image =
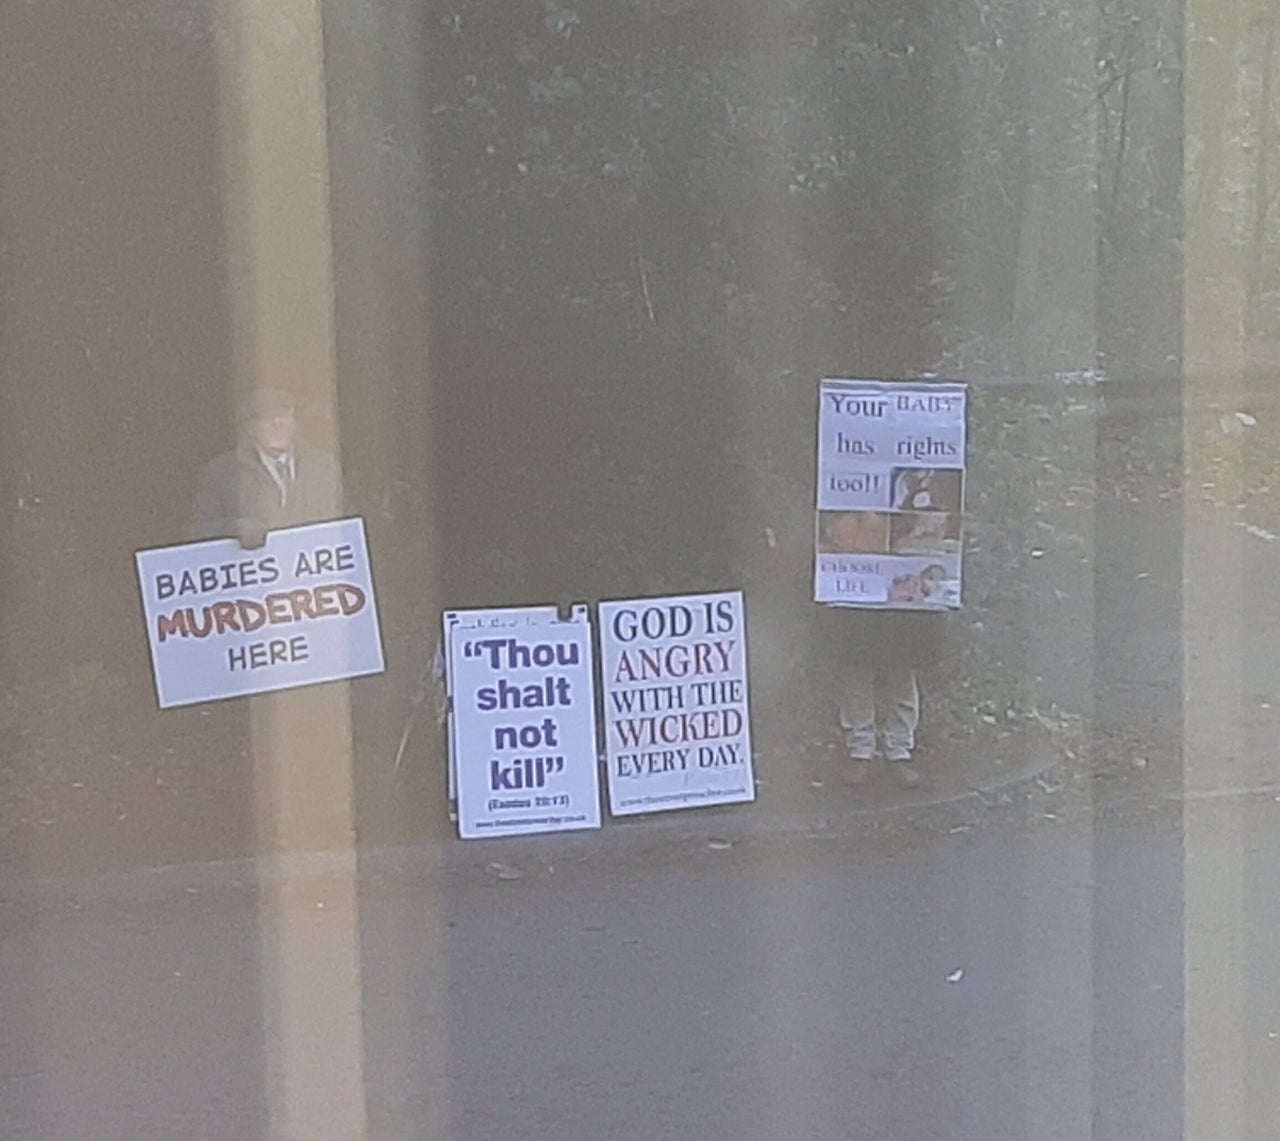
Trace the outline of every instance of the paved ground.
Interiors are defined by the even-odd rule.
[[[1280,965],[1269,949],[1280,913],[1272,886],[1280,872],[1280,804],[1269,797],[1222,805],[1075,812],[1056,819],[1009,817],[972,832],[749,841],[726,848],[688,842],[617,860],[559,852],[551,842],[512,865],[435,867],[416,859],[371,859],[360,872],[358,981],[367,1137],[376,1138],[868,1138],[957,1141],[1179,1138],[1194,1079],[1183,1071],[1205,1044],[1188,1019],[1190,940],[1201,937],[1186,910],[1183,851],[1243,880],[1245,924],[1236,933],[1244,1013],[1226,1045],[1245,1060],[1235,1104],[1241,1126],[1218,1137],[1270,1141],[1280,1106],[1273,1075],[1280,1064]],[[273,972],[265,956],[278,921],[302,933],[300,956],[321,979],[343,961],[349,926],[335,864],[299,861],[281,871],[294,887],[290,912],[263,911],[271,884],[181,869],[155,880],[0,910],[0,1137],[5,1139],[253,1139],[271,1136],[267,1099],[286,1066]],[[338,1036],[307,1043],[322,1054],[338,1049]]]

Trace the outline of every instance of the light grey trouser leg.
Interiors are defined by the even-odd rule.
[[[886,758],[890,760],[907,760],[915,746],[915,734],[919,724],[920,712],[920,698],[915,670],[906,667],[881,670],[878,675],[878,701]]]
[[[876,671],[860,667],[852,667],[847,671],[838,701],[839,718],[846,735],[846,742],[850,755],[856,758],[869,759],[875,755],[877,738],[876,727]]]

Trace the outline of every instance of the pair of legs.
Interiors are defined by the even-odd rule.
[[[915,671],[909,667],[886,667],[878,668],[855,666],[847,670],[839,701],[840,722],[845,731],[850,756],[856,760],[870,760],[876,755],[878,742],[882,740],[886,759],[893,762],[909,762],[915,745],[915,733],[919,723],[920,711],[919,691]]]

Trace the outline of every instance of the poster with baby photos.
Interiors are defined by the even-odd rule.
[[[824,379],[819,386],[814,597],[819,603],[883,609],[955,609],[961,605],[964,491],[966,450],[966,387],[960,383],[871,381]]]

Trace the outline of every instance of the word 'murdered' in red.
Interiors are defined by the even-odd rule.
[[[252,632],[266,625],[276,625],[330,617],[348,617],[361,611],[367,605],[367,596],[361,588],[351,584],[340,583],[268,594],[260,601],[245,599],[216,602],[199,608],[185,607],[157,616],[157,638],[160,643],[174,636],[202,638],[229,632],[242,633]]]

